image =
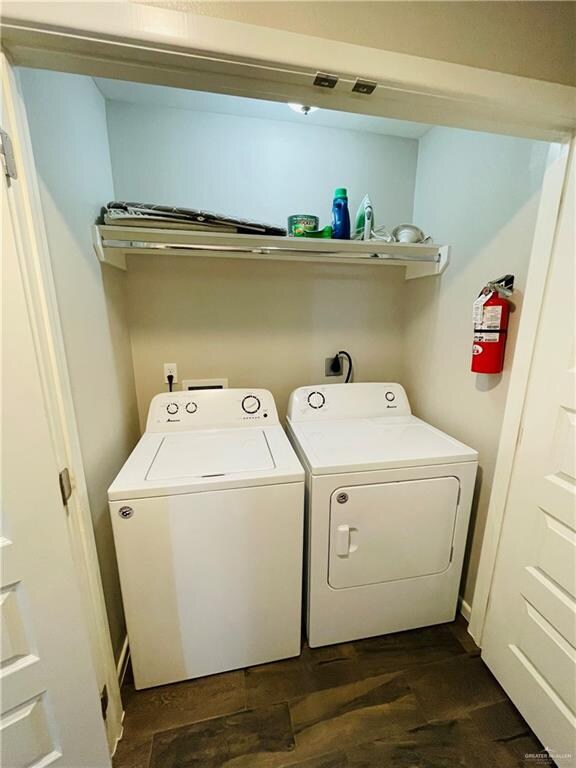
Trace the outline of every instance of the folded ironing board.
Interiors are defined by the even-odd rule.
[[[234,233],[271,235],[286,236],[286,229],[279,227],[259,222],[231,217],[202,210],[143,203],[112,201],[103,210],[102,215],[105,224],[114,225],[139,226],[150,226],[185,229],[221,231]]]

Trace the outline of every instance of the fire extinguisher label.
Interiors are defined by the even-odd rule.
[[[479,345],[478,344],[474,344],[472,350],[472,354],[475,356],[480,354],[483,352],[483,348]]]
[[[489,306],[483,308],[483,314],[482,327],[487,330],[499,330],[502,316],[502,306]]]
[[[498,342],[499,338],[499,333],[495,332],[476,332],[474,335],[474,342],[493,343]]]
[[[474,301],[473,306],[473,321],[474,327],[480,327],[483,325],[484,305],[493,294],[491,293],[483,293]]]

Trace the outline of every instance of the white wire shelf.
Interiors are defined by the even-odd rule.
[[[376,240],[367,241],[299,238],[237,234],[201,231],[105,225],[93,225],[93,241],[95,250],[100,261],[122,269],[127,269],[127,255],[181,255],[195,257],[205,257],[297,261],[321,263],[372,264],[395,266],[406,266],[406,279],[438,274],[444,271],[448,263],[449,247],[431,244],[388,243]]]

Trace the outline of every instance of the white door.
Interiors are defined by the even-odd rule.
[[[576,369],[574,338],[575,322],[575,241],[576,183],[573,155],[558,224],[527,392],[523,420],[523,432],[517,449],[483,638],[482,656],[559,766],[576,765]]]
[[[0,536],[1,576],[0,600],[2,632],[0,677],[1,689],[1,764],[6,768],[29,768],[51,766],[66,768],[105,768],[110,764],[95,675],[92,666],[68,535],[65,510],[59,488],[59,468],[56,463],[20,268],[18,227],[4,174],[0,180],[2,203],[2,512]]]

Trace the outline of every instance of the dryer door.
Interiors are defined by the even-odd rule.
[[[330,503],[329,583],[333,588],[340,589],[435,574],[446,570],[451,562],[453,537],[458,504],[459,482],[454,476],[359,486],[342,487],[333,492]]]

